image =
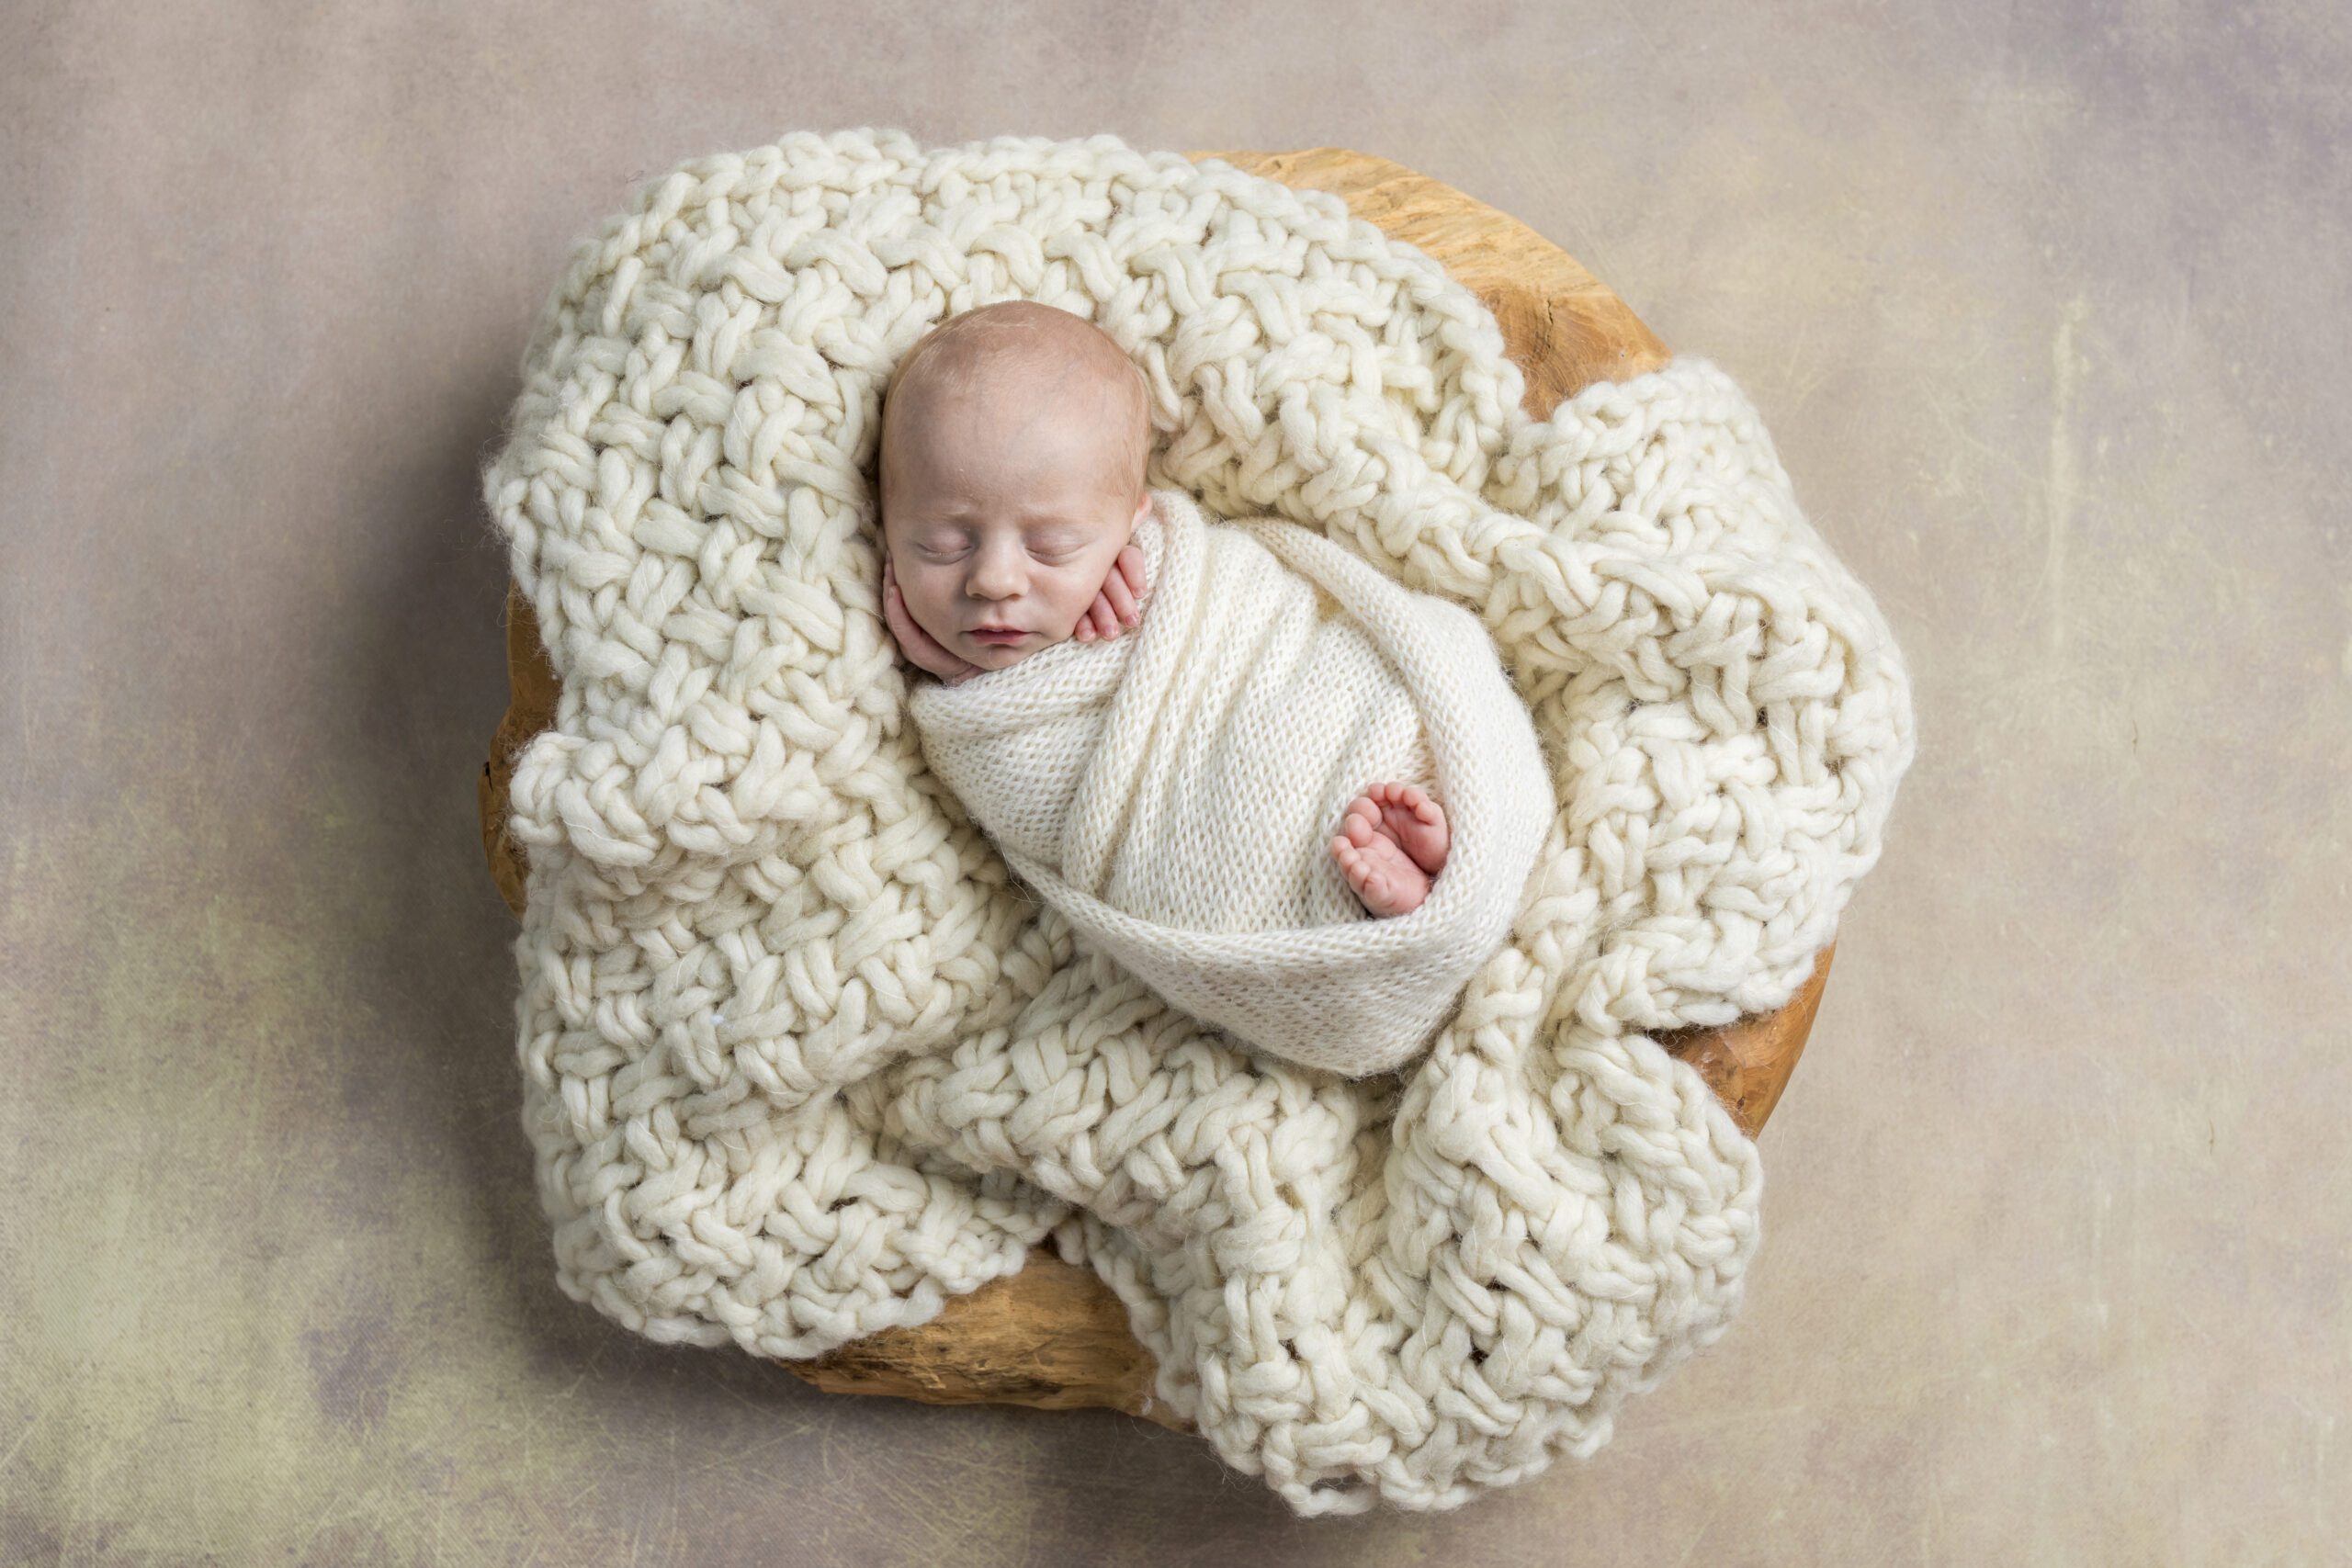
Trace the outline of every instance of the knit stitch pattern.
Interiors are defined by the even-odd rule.
[[[1727,1329],[1758,1242],[1762,1173],[1752,1141],[1659,1032],[1773,1010],[1795,994],[1880,842],[1914,739],[1904,664],[1877,607],[1806,521],[1758,414],[1727,375],[1701,358],[1582,391],[1532,420],[1492,315],[1426,255],[1350,217],[1339,198],[1100,137],[922,147],[904,132],[863,128],[685,164],[579,246],[531,334],[521,392],[483,490],[560,684],[556,718],[516,759],[510,829],[529,861],[516,1012],[526,1122],[563,1291],[649,1337],[798,1359],[938,1314],[944,1299],[1014,1271],[1042,1240],[1106,1280],[1158,1363],[1157,1394],[1301,1514],[1450,1508],[1606,1443],[1620,1404]],[[1241,1050],[1169,1005],[1030,898],[923,761],[906,711],[910,680],[883,623],[870,475],[880,396],[898,357],[947,314],[1017,297],[1086,315],[1148,372],[1157,443],[1148,477],[1224,516],[1276,515],[1320,531],[1400,582],[1479,615],[1544,739],[1556,807],[1509,938],[1408,1070],[1354,1079]]]
[[[1425,1047],[1471,975],[1505,942],[1555,805],[1534,727],[1478,617],[1451,600],[1411,592],[1318,532],[1282,519],[1208,521],[1182,491],[1160,490],[1135,535],[1150,592],[1139,630],[1106,642],[1066,641],[956,683],[918,682],[909,702],[925,761],[1029,887],[1070,922],[1080,946],[1105,954],[1167,1000],[1260,1051],[1351,1077],[1394,1068]],[[1329,848],[1351,798],[1382,779],[1430,786],[1449,813],[1450,859],[1419,907],[1395,919],[1369,919]]]

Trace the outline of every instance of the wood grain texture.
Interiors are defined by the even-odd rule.
[[[1669,352],[1622,299],[1567,254],[1515,219],[1398,164],[1340,148],[1318,148],[1282,152],[1193,152],[1293,185],[1339,194],[1353,213],[1434,258],[1492,310],[1527,383],[1523,407],[1538,418],[1590,381],[1625,378],[1665,365]],[[941,1404],[1002,1403],[1044,1408],[1111,1407],[1187,1430],[1153,1395],[1154,1359],[1129,1334],[1124,1304],[1092,1274],[1037,1247],[1020,1272],[949,1302],[929,1324],[875,1334],[813,1360],[781,1363],[815,1386],[835,1392],[887,1394]],[[1810,980],[1783,1010],[1723,1028],[1666,1035],[1660,1043],[1696,1067],[1747,1134],[1760,1133],[1800,1057],[1826,982],[1834,943],[1820,953]],[[511,582],[506,606],[510,704],[478,784],[483,842],[492,875],[506,903],[519,917],[526,901],[526,859],[506,833],[505,812],[515,752],[553,720],[559,691],[528,603]]]

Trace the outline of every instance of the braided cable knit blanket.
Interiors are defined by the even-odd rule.
[[[510,829],[529,859],[516,1012],[526,1120],[562,1290],[649,1337],[807,1359],[887,1326],[923,1322],[1046,1241],[1109,1282],[1158,1364],[1158,1394],[1301,1514],[1452,1507],[1606,1443],[1620,1404],[1726,1330],[1760,1236],[1758,1153],[1701,1077],[1654,1036],[1777,1009],[1798,989],[1880,841],[1914,739],[1905,667],[1876,606],[1806,522],[1757,412],[1719,367],[1691,357],[1529,417],[1492,315],[1425,255],[1349,217],[1339,199],[1117,141],[1012,138],[928,150],[899,131],[856,130],[686,164],[579,247],[532,333],[520,397],[483,487],[561,686],[556,719],[516,759]],[[879,548],[867,481],[880,394],[898,357],[945,314],[1016,297],[1087,315],[1148,371],[1158,440],[1150,477],[1224,516],[1275,515],[1317,530],[1399,582],[1476,613],[1544,738],[1554,803],[1511,928],[1420,1059],[1363,1079],[1243,1051],[1169,1004],[1029,898],[924,762],[879,601]]]
[[[1027,886],[1070,922],[1081,945],[1104,954],[1184,1011],[1283,1059],[1354,1076],[1394,1068],[1426,1044],[1471,975],[1505,940],[1555,804],[1537,735],[1478,617],[1449,600],[1414,593],[1317,532],[1278,519],[1208,523],[1182,491],[1160,490],[1135,534],[1150,593],[1139,630],[1109,642],[1066,641],[956,684],[918,682],[909,704],[926,761]],[[1450,858],[1421,905],[1401,917],[1369,919],[1328,847],[1352,797],[1384,779],[1429,787],[1449,814]]]

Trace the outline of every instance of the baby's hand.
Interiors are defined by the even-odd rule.
[[[883,581],[885,623],[909,660],[953,685],[979,671],[979,667],[967,662],[938,643],[913,620],[903,601],[891,563],[886,554]]]
[[[1142,603],[1148,596],[1142,552],[1131,543],[1120,551],[1094,601],[1080,615],[1071,634],[1075,641],[1114,640],[1123,629],[1139,625]]]

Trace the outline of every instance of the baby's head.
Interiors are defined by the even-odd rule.
[[[1035,302],[1014,300],[978,308],[948,319],[920,340],[899,367],[884,398],[877,478],[884,541],[902,597],[912,619],[952,654],[984,670],[1002,668],[1071,636],[1150,503],[1144,478],[1150,436],[1148,390],[1141,371],[1110,337],[1078,315]],[[1018,638],[976,639],[975,631],[1003,626],[1023,633]]]

